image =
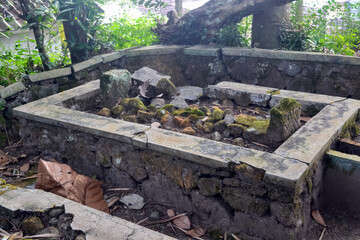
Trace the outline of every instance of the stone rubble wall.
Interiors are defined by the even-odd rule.
[[[310,219],[311,202],[318,194],[322,172],[318,165],[309,170],[304,180],[298,183],[296,187],[287,185],[264,178],[264,173],[259,169],[243,164],[220,168],[214,168],[186,160],[179,157],[150,150],[142,149],[130,144],[90,134],[61,127],[44,124],[29,120],[21,119],[21,135],[25,140],[24,144],[30,149],[41,149],[43,154],[69,164],[80,173],[84,173],[104,180],[114,187],[135,188],[146,200],[156,204],[163,204],[174,207],[177,212],[187,212],[194,224],[198,224],[212,232],[226,231],[235,233],[243,239],[261,239],[278,240],[301,239],[305,233]]]
[[[155,46],[126,49],[107,54],[96,56],[88,60],[65,68],[29,75],[22,80],[0,90],[0,103],[6,107],[1,111],[0,128],[0,146],[7,145],[6,131],[11,141],[18,133],[18,122],[12,118],[12,112],[13,108],[27,103],[74,87],[95,79],[100,79],[101,73],[115,68],[128,69],[131,73],[145,66],[152,68],[164,74],[169,75],[176,86],[191,85],[203,87],[223,81],[230,81],[278,88],[283,89],[331,95],[360,99],[359,91],[360,87],[360,58],[312,53],[267,50],[259,49],[229,48],[222,49],[211,46],[198,45],[193,47],[173,45],[174,46]]]

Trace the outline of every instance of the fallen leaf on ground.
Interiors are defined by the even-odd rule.
[[[0,150],[0,167],[3,167],[10,163],[17,162],[17,159],[13,157],[7,155],[7,154]]]
[[[48,162],[40,159],[38,167],[38,177],[34,188],[45,190],[85,205],[99,210],[108,213],[109,211],[108,206],[103,196],[103,191],[98,180],[82,175],[76,173],[69,165],[65,164],[60,164],[56,162]]]
[[[188,231],[185,233],[188,235],[195,238],[195,237],[199,237],[203,236],[206,232],[206,229],[204,229],[199,226],[195,226],[195,228]]]
[[[146,94],[148,90],[148,88],[150,84],[150,81],[152,80],[148,80],[146,81],[141,85],[139,86],[140,94],[142,97],[149,98]]]
[[[315,221],[321,225],[325,227],[327,227],[327,226],[322,216],[318,210],[312,210],[311,214]]]
[[[23,172],[27,172],[29,170],[30,166],[29,162],[28,162],[24,164],[20,167],[20,171]]]
[[[300,121],[307,122],[312,118],[310,117],[300,117]]]
[[[169,209],[168,208],[167,213],[169,217],[174,217],[175,215],[175,211],[171,209]]]
[[[177,226],[183,229],[187,230],[191,228],[191,224],[188,216],[185,215],[173,220],[173,223]]]

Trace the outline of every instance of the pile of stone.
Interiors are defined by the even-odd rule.
[[[127,70],[112,70],[103,74],[100,84],[104,107],[97,114],[104,116],[118,118],[126,121],[147,124],[157,122],[159,126],[168,130],[179,131],[186,134],[205,136],[217,141],[226,140],[236,145],[244,146],[244,140],[253,141],[272,147],[277,147],[300,127],[300,121],[301,105],[293,99],[285,98],[280,101],[277,106],[270,110],[270,115],[264,114],[253,116],[242,114],[234,115],[232,109],[239,107],[233,101],[228,99],[222,100],[221,104],[206,107],[199,105],[199,98],[205,98],[203,89],[199,87],[188,86],[176,88],[171,81],[171,77],[162,74],[152,69],[145,67],[131,75]],[[260,108],[258,112],[264,113]],[[131,94],[135,96],[129,98]]]

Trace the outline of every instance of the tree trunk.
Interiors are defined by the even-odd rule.
[[[201,44],[207,44],[213,40],[220,28],[227,23],[238,22],[244,17],[271,7],[283,5],[295,0],[226,0],[228,1],[220,0],[211,0],[202,6],[187,13],[178,21],[171,25],[164,25],[158,23],[158,27],[154,30],[159,36],[160,42],[163,44],[186,44],[190,45]]]
[[[51,65],[44,43],[44,36],[41,31],[41,30],[37,24],[30,28],[33,30],[34,35],[36,42],[36,48],[38,49],[42,63],[44,70],[47,71],[51,69]]]
[[[288,5],[273,7],[261,12],[257,13],[253,15],[252,36],[252,47],[262,48],[267,49],[281,49],[280,40],[280,34],[282,30],[291,28],[290,17],[290,10],[291,4],[286,4]]]
[[[64,32],[65,34],[66,40],[68,44],[71,60],[72,64],[78,63],[88,59],[89,55],[89,52],[87,46],[87,36],[86,32],[82,29],[78,23],[74,21],[63,21]]]
[[[181,17],[183,13],[183,1],[181,0],[175,0],[175,9],[178,14],[179,17]]]

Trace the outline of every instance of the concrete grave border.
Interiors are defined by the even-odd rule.
[[[261,106],[274,103],[283,97],[292,97],[300,102],[305,109],[311,106],[323,107],[321,111],[295,133],[272,154],[192,136],[161,129],[152,129],[147,126],[73,110],[63,107],[64,101],[73,99],[77,100],[89,98],[99,94],[99,79],[64,92],[15,108],[14,113],[16,117],[85,132],[91,134],[131,144],[136,148],[153,150],[168,154],[174,154],[187,160],[205,165],[213,168],[226,167],[230,164],[246,164],[265,171],[265,178],[285,186],[296,186],[297,182],[302,180],[311,166],[322,158],[325,152],[330,146],[333,141],[341,132],[346,122],[356,117],[360,106],[360,101],[343,98],[281,90],[279,95],[270,95],[276,89],[230,82],[222,82],[216,85],[209,86],[206,90],[210,97],[235,99],[240,94],[248,94],[251,104],[256,104]]]

